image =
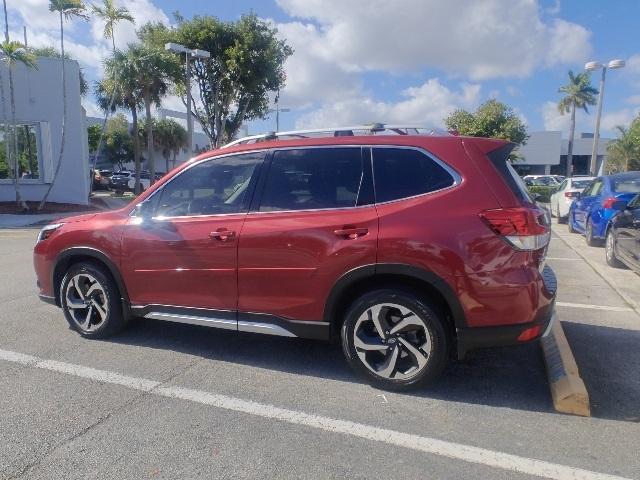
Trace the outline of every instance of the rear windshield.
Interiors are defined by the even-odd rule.
[[[640,177],[637,178],[620,180],[613,182],[613,191],[616,193],[640,193]]]
[[[514,144],[506,144],[506,145],[491,152],[487,156],[495,167],[500,173],[507,184],[514,194],[521,200],[525,202],[534,203],[524,182],[508,160],[509,155],[514,147]]]
[[[576,181],[575,179],[572,183],[572,188],[585,188],[593,181],[591,180],[582,180]]]

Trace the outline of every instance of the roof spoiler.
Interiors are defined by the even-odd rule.
[[[516,144],[507,140],[486,138],[474,137],[473,141],[482,152],[486,155],[492,152],[492,157],[499,156],[504,156],[503,160],[506,161],[513,150],[516,146]]]

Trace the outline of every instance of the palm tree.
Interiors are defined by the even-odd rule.
[[[22,44],[16,41],[5,41],[0,46],[0,52],[2,55],[2,60],[7,66],[9,73],[9,84],[11,111],[11,124],[9,128],[5,125],[4,133],[7,150],[7,159],[8,165],[13,165],[14,183],[17,206],[28,209],[26,204],[21,197],[19,183],[19,167],[17,147],[17,137],[16,112],[13,73],[13,69],[18,62],[29,68],[37,68],[35,56],[30,53]],[[4,108],[4,87],[2,92],[3,110]],[[13,152],[13,162],[10,160]]]
[[[575,75],[571,70],[568,72],[569,82],[565,85],[559,88],[558,92],[566,95],[558,102],[558,110],[563,115],[567,113],[571,113],[571,118],[566,169],[566,176],[572,176],[572,158],[575,130],[575,120],[576,108],[582,108],[588,114],[588,105],[595,105],[598,90],[591,86],[590,79],[590,75],[586,72],[582,72]]]
[[[632,128],[627,128],[620,126],[615,127],[619,133],[618,137],[610,142],[607,147],[608,156],[607,161],[608,173],[625,172],[633,169],[640,168],[640,139],[634,137]]]
[[[135,20],[126,7],[115,7],[113,0],[103,0],[103,6],[101,7],[95,4],[91,7],[93,14],[101,20],[105,22],[105,25],[103,34],[106,39],[112,39],[112,50],[114,53],[116,49],[115,42],[114,27],[121,21],[128,21],[135,25]]]
[[[175,162],[177,154],[182,150],[186,148],[188,143],[188,134],[185,128],[176,121],[172,119],[164,119],[157,121],[155,126],[156,134],[155,138],[156,144],[156,148],[161,151],[165,161],[165,172],[170,171],[169,162],[169,158],[172,157],[172,167],[175,167]]]
[[[122,21],[128,21],[135,25],[135,20],[126,7],[116,7],[113,0],[103,0],[103,6],[92,4],[92,10],[93,14],[105,23],[103,35],[107,39],[111,39],[112,43],[112,53],[116,52],[114,28],[116,24]],[[115,101],[115,89],[110,96],[109,108],[105,110],[105,115],[102,132],[99,139],[97,148],[94,154],[92,169],[95,169],[97,158],[100,153],[104,139],[104,134],[109,115],[113,110],[113,105]],[[94,185],[91,182],[91,187]]]
[[[51,182],[38,208],[39,211],[43,208],[54,185],[60,170],[63,158],[64,152],[66,133],[67,104],[65,56],[64,43],[64,20],[70,20],[77,18],[88,20],[88,16],[84,13],[86,8],[81,0],[49,0],[49,11],[59,13],[62,77],[63,114],[61,132],[61,142],[57,165]]]
[[[168,55],[163,51],[143,45],[130,45],[128,51],[135,66],[135,80],[140,89],[141,96],[145,107],[146,123],[147,145],[151,146],[155,145],[151,110],[152,106],[159,107],[163,97],[167,95],[171,86],[171,79],[180,74],[175,70],[179,67],[172,57]],[[151,185],[155,179],[155,159],[154,148],[148,148],[148,167]]]
[[[132,134],[134,151],[135,173],[135,192],[139,194],[140,184],[140,147],[139,136],[135,134],[138,130],[138,112],[142,105],[141,91],[135,79],[135,70],[136,66],[127,52],[117,51],[104,62],[105,71],[104,78],[96,84],[95,93],[98,104],[103,111],[112,112],[118,109],[128,110],[131,114],[132,120]]]

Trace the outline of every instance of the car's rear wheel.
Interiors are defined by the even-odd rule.
[[[624,264],[618,259],[616,252],[616,246],[614,234],[612,227],[607,232],[605,239],[605,256],[607,264],[612,267],[617,268],[623,268]]]
[[[585,240],[588,246],[597,246],[598,242],[597,241],[594,237],[593,226],[592,222],[590,218],[589,219],[588,217],[587,222],[585,229]]]
[[[349,309],[342,327],[342,345],[344,354],[351,367],[366,378],[374,386],[385,389],[398,390],[430,383],[438,378],[446,364],[448,348],[447,338],[443,324],[444,318],[420,295],[408,290],[381,289],[367,293],[356,300]]]
[[[117,332],[127,323],[123,314],[117,287],[109,274],[98,265],[89,261],[72,265],[65,275],[61,284],[60,295],[61,304],[66,320],[81,336],[88,338],[105,338]]]
[[[559,203],[556,208],[556,215],[558,223],[559,224],[567,223],[567,216],[563,217],[560,215]]]

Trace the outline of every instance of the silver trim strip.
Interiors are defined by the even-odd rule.
[[[547,337],[550,333],[554,324],[557,320],[557,315],[555,309],[554,310],[554,311],[547,327],[545,331],[542,336],[543,337]]]
[[[209,317],[186,315],[158,312],[151,312],[143,316],[144,318],[148,318],[156,320],[167,321],[186,324],[205,326],[209,327],[233,330],[238,330],[237,321],[233,320],[213,318]]]
[[[296,337],[296,335],[280,326],[272,324],[258,322],[240,321],[238,323],[238,331],[244,332],[248,332],[272,335],[288,337]]]

